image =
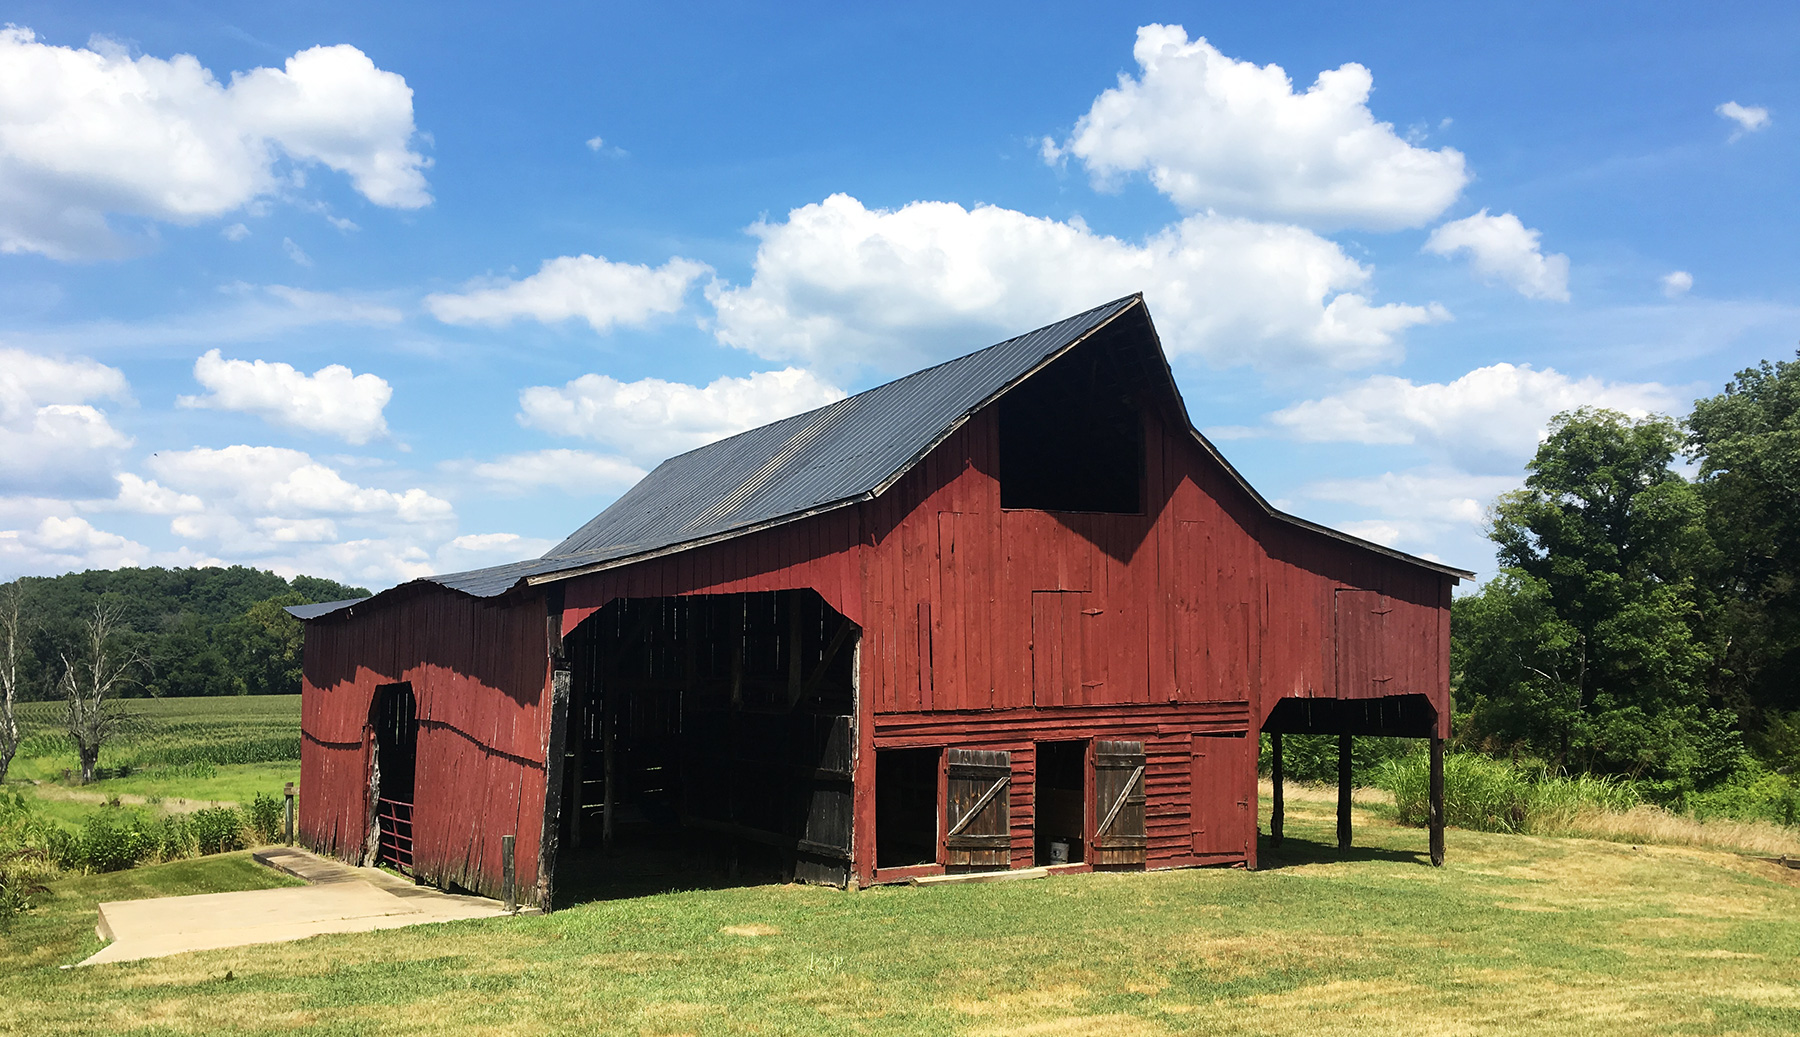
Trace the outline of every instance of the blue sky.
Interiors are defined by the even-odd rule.
[[[1800,325],[1793,181],[1800,10],[1787,5],[1138,5],[922,5],[846,12],[836,5],[296,5],[10,3],[0,44],[0,579],[114,565],[237,562],[379,585],[541,553],[667,454],[794,412],[1138,289],[1145,291],[1195,420],[1266,495],[1303,516],[1485,573],[1493,567],[1480,516],[1491,496],[1515,485],[1550,414],[1579,404],[1678,414],[1747,364],[1791,355]]]

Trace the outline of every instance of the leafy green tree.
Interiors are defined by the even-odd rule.
[[[1800,362],[1765,363],[1739,372],[1721,394],[1697,401],[1687,422],[1689,455],[1699,462],[1698,490],[1706,506],[1709,530],[1720,556],[1712,579],[1721,604],[1720,643],[1721,683],[1730,701],[1752,723],[1753,739],[1765,753],[1800,753],[1800,737],[1793,733],[1800,720],[1800,505]]]
[[[1717,565],[1701,497],[1671,466],[1683,440],[1674,422],[1660,416],[1636,420],[1617,412],[1584,408],[1557,416],[1529,468],[1524,488],[1498,498],[1489,530],[1505,573],[1457,609],[1461,632],[1459,684],[1473,707],[1477,735],[1494,742],[1525,747],[1564,765],[1655,780],[1671,794],[1716,780],[1738,762],[1732,713],[1717,708],[1706,687],[1713,658],[1706,625],[1711,599],[1697,576]]]
[[[117,611],[117,643],[149,661],[149,677],[122,693],[176,696],[298,691],[298,681],[280,675],[298,669],[299,624],[266,602],[295,603],[365,597],[368,591],[316,577],[296,576],[291,582],[269,572],[235,566],[226,568],[98,570],[49,578],[26,578],[9,585],[29,589],[34,623],[21,635],[17,666],[18,697],[22,702],[60,696],[61,656],[83,640],[84,621],[102,604]],[[258,618],[246,620],[254,608]]]
[[[221,642],[229,646],[233,670],[249,694],[297,694],[300,690],[304,635],[302,623],[284,610],[288,606],[308,603],[311,599],[297,591],[253,604],[241,617],[221,629]]]

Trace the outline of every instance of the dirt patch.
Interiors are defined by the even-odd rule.
[[[781,928],[761,923],[747,923],[722,927],[719,932],[729,935],[744,937],[761,937],[778,935],[782,932]]]

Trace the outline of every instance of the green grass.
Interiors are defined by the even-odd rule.
[[[1287,844],[1259,873],[1219,869],[1140,875],[1095,875],[987,885],[842,891],[796,886],[685,892],[585,904],[556,914],[332,937],[68,972],[53,969],[91,946],[63,936],[59,952],[5,959],[0,1027],[39,1033],[441,1033],[1146,1035],[1188,1033],[1794,1034],[1800,1025],[1800,874],[1712,851],[1451,830],[1448,866],[1434,870],[1423,862],[1424,833],[1358,810],[1358,848],[1343,859],[1331,846],[1331,804],[1291,800]],[[79,878],[61,895],[94,900]],[[84,919],[63,913],[64,929]]]
[[[68,797],[77,797],[83,803],[114,796],[139,797],[149,801],[158,801],[167,809],[183,809],[214,802],[247,804],[257,792],[280,797],[285,782],[300,782],[299,760],[281,762],[217,766],[202,778],[166,773],[154,768],[124,777],[102,779],[85,786],[41,786],[33,791],[46,803],[58,798],[72,802]]]

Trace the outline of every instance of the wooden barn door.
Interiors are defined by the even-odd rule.
[[[1255,765],[1249,754],[1252,741],[1242,735],[1196,734],[1192,740],[1192,775],[1190,815],[1193,853],[1198,856],[1218,856],[1239,857],[1247,853],[1250,828],[1251,790]]]
[[[1095,827],[1093,864],[1097,866],[1143,866],[1147,858],[1145,795],[1145,773],[1147,760],[1142,741],[1096,741],[1095,746]]]
[[[952,868],[1001,869],[1009,867],[1011,859],[1010,812],[1011,761],[1009,752],[956,749],[948,750],[946,798],[946,864]]]

